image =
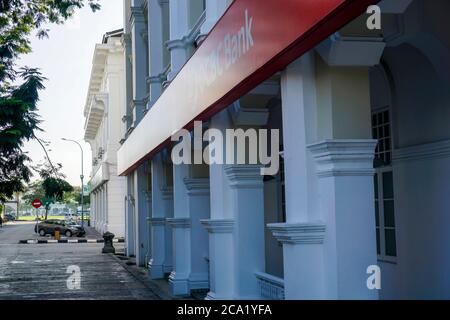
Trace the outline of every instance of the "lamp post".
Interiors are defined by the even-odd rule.
[[[81,151],[81,173],[80,177],[81,181],[81,220],[82,218],[81,224],[83,228],[84,226],[84,185],[83,180],[84,182],[83,163],[84,158],[83,155],[83,149],[81,145],[77,141],[69,139],[63,138],[61,139],[64,141],[73,142],[77,144],[79,147]]]

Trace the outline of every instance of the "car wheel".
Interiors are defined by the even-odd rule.
[[[68,229],[65,233],[65,236],[68,237],[72,237],[72,232],[69,230]]]
[[[45,236],[46,233],[44,229],[40,229],[39,231],[39,235],[41,236]]]

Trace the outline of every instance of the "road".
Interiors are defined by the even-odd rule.
[[[34,232],[34,228],[35,222],[9,222],[5,224],[0,228],[0,244],[15,244],[19,243],[19,240],[28,239],[34,239],[38,236]]]
[[[20,222],[5,225],[0,230],[0,300],[7,299],[80,299],[99,300],[106,299],[158,299],[157,295],[142,282],[128,272],[117,258],[111,255],[101,253],[102,244],[89,243],[75,244],[17,244],[20,239],[31,239],[35,236],[33,232],[33,223],[25,223]],[[80,277],[70,272],[79,270]],[[120,249],[121,244],[115,244],[116,248]]]

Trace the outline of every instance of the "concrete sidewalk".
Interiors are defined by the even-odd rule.
[[[74,299],[107,300],[111,299],[130,300],[138,299],[147,300],[160,300],[162,295],[141,281],[120,264],[113,255],[101,253],[102,244],[85,244],[81,245],[75,244],[71,246],[55,244],[51,246],[33,245],[9,245],[0,245],[0,299],[36,299],[40,300],[57,299]],[[73,286],[76,275],[70,270],[79,270],[80,287],[74,289]]]

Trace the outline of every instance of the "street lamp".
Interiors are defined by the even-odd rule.
[[[61,139],[64,141],[66,141],[76,143],[79,147],[81,151],[81,176],[80,174],[81,182],[81,220],[82,218],[81,224],[83,228],[84,226],[84,186],[83,179],[84,181],[83,166],[83,159],[84,161],[83,153],[83,149],[81,145],[77,141],[69,139],[63,138]]]

